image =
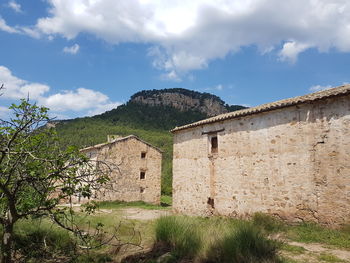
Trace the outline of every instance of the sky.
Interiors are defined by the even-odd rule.
[[[0,118],[6,118],[9,114],[8,106],[12,103],[18,103],[19,99],[29,97],[31,101],[50,108],[51,116],[62,119],[96,115],[117,107],[128,100],[135,92],[147,89],[182,88],[212,93],[222,98],[226,103],[253,106],[341,85],[350,82],[350,0],[170,0],[0,0],[0,84],[4,84],[5,89],[0,97]]]

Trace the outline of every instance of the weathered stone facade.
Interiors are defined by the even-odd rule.
[[[307,220],[327,224],[337,224],[350,223],[350,86],[344,86],[334,89],[222,115],[192,124],[174,129],[173,190],[173,209],[177,212],[193,215],[206,215],[247,216],[259,211],[269,213],[291,221]]]
[[[100,189],[94,193],[93,200],[102,201],[111,201],[115,200],[126,201],[142,201],[155,204],[160,204],[161,186],[161,170],[162,152],[158,149],[135,136],[131,135],[123,138],[118,138],[110,142],[89,147],[81,150],[81,152],[87,155],[92,160],[103,161],[111,168],[112,172],[110,176],[110,181]],[[80,200],[81,203],[87,200]]]

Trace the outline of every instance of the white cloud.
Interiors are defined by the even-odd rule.
[[[220,84],[216,86],[215,85],[215,89],[219,91],[222,91],[224,87],[222,87],[224,86]]]
[[[8,33],[18,33],[20,32],[16,29],[7,25],[6,21],[0,16],[0,30],[4,31]]]
[[[16,2],[17,1],[12,0],[8,2],[8,7],[12,9],[16,12],[18,13],[22,13],[21,6],[21,5]]]
[[[40,103],[46,106],[55,111],[60,111],[71,110],[78,111],[85,110],[91,108],[94,104],[98,105],[107,103],[109,98],[105,95],[99,92],[84,88],[79,88],[74,91],[65,91],[46,97],[39,99]]]
[[[116,108],[122,104],[120,102],[116,102],[114,103],[109,103],[97,105],[98,106],[94,109],[88,111],[88,115],[91,116],[100,114],[105,112]]]
[[[73,44],[75,45],[68,47],[64,47],[63,52],[66,53],[73,54],[73,55],[77,54],[80,48],[81,47],[77,44]]]
[[[0,99],[17,99],[29,97],[31,100],[35,100],[41,105],[48,107],[52,112],[53,115],[59,116],[63,116],[61,113],[63,112],[67,114],[71,111],[77,112],[81,115],[91,115],[98,114],[111,109],[115,108],[122,103],[111,101],[108,96],[100,92],[84,88],[79,88],[75,90],[68,90],[49,95],[50,87],[44,84],[31,82],[21,79],[13,75],[9,69],[3,66],[0,66],[0,83],[4,84],[3,94]]]
[[[280,52],[280,59],[283,61],[289,61],[289,62],[294,64],[296,61],[299,54],[309,48],[310,46],[306,44],[299,43],[292,41],[293,42],[288,42],[284,44],[282,49]]]
[[[320,85],[315,85],[313,87],[312,85],[309,89],[311,92],[315,92],[324,90],[333,88],[335,86],[328,85],[324,86]]]
[[[261,53],[276,52],[281,60],[295,63],[299,54],[310,48],[315,48],[322,52],[326,52],[330,49],[334,48],[342,52],[350,52],[350,0],[292,0],[288,1],[274,0],[196,0],[186,1],[176,0],[172,1],[152,0],[47,0],[50,6],[49,16],[38,19],[34,31],[50,36],[61,35],[71,40],[81,33],[88,33],[113,44],[125,42],[146,43],[153,45],[149,54],[154,60],[153,65],[159,69],[165,71],[164,76],[178,81],[188,71],[206,68],[211,60],[223,58],[229,54],[239,51],[243,47],[255,45]],[[14,27],[24,33],[22,27]],[[11,27],[6,29],[11,32]]]
[[[227,88],[230,89],[232,89],[232,85],[227,86],[221,85],[223,84],[218,84],[218,85],[211,87],[206,88],[203,90],[208,91],[221,91]]]
[[[35,100],[42,96],[44,93],[48,92],[50,88],[47,85],[38,83],[30,82],[24,80],[16,77],[12,73],[9,69],[3,66],[0,66],[0,83],[4,84],[3,98],[16,99],[25,98],[29,96],[30,98]]]

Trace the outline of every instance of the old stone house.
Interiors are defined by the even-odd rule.
[[[272,214],[291,221],[305,220],[328,224],[337,224],[350,223],[350,84],[340,87],[233,112],[220,115],[174,129],[173,186],[173,211],[191,215],[206,215],[247,216],[259,211]]]
[[[92,199],[100,201],[112,201],[116,200],[125,201],[142,201],[155,204],[160,204],[161,186],[161,173],[162,151],[134,135],[131,135],[126,137],[120,138],[112,136],[108,136],[108,142],[81,149],[81,152],[85,154],[93,161],[101,161],[107,164],[111,168],[110,181],[100,189],[94,193]],[[81,202],[87,201],[85,200],[78,200]]]

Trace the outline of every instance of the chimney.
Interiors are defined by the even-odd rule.
[[[114,141],[122,137],[119,135],[107,135],[107,142],[109,143]]]

